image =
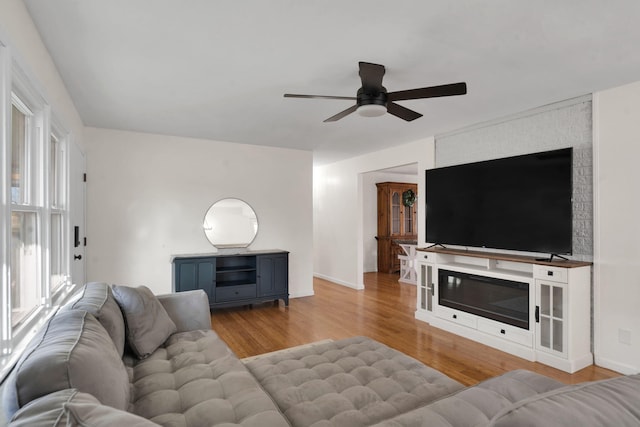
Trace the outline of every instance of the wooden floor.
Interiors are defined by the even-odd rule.
[[[414,318],[416,303],[416,286],[397,283],[397,275],[378,273],[366,273],[365,278],[365,291],[358,291],[320,279],[314,279],[314,296],[292,299],[289,306],[269,304],[256,305],[251,309],[245,307],[217,310],[212,315],[212,327],[241,358],[325,339],[339,339],[357,335],[367,336],[405,353],[440,371],[464,384],[469,385],[514,369],[524,368],[550,376],[566,383],[572,383],[618,376],[615,372],[595,366],[588,367],[572,375],[538,363],[530,362],[436,328]]]

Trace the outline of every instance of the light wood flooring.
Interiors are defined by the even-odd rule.
[[[615,372],[595,366],[588,367],[572,375],[541,364],[525,360],[436,328],[414,318],[416,303],[416,286],[397,282],[398,275],[378,273],[365,273],[365,291],[358,291],[320,279],[314,279],[314,296],[292,299],[288,308],[282,302],[257,305],[250,309],[245,307],[216,310],[212,315],[212,327],[230,346],[237,355],[242,358],[324,339],[340,339],[356,335],[368,336],[415,358],[466,385],[470,385],[511,370],[523,368],[544,374],[568,384],[617,376]]]

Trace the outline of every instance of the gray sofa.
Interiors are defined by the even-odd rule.
[[[531,426],[536,425],[583,426],[640,426],[640,376],[627,376],[604,381],[568,386],[533,372],[514,371],[468,388],[414,359],[364,336],[319,344],[263,356],[243,363],[211,329],[208,301],[205,292],[197,291],[155,296],[146,288],[111,287],[103,283],[91,283],[84,288],[79,298],[61,309],[41,330],[28,346],[3,386],[3,407],[11,426],[229,426],[461,426]]]

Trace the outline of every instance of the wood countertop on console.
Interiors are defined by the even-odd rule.
[[[552,266],[554,267],[573,268],[588,266],[592,266],[592,262],[569,260],[556,260],[550,261],[528,256],[509,254],[490,252],[456,249],[440,248],[432,247],[430,248],[416,248],[417,251],[428,252],[443,254],[465,256],[515,262]]]

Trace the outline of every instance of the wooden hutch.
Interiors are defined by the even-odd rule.
[[[396,241],[417,241],[416,202],[417,184],[393,182],[377,183],[378,226],[376,239],[378,247],[377,256],[378,272],[393,273],[400,271],[400,262],[398,256],[404,253]]]

